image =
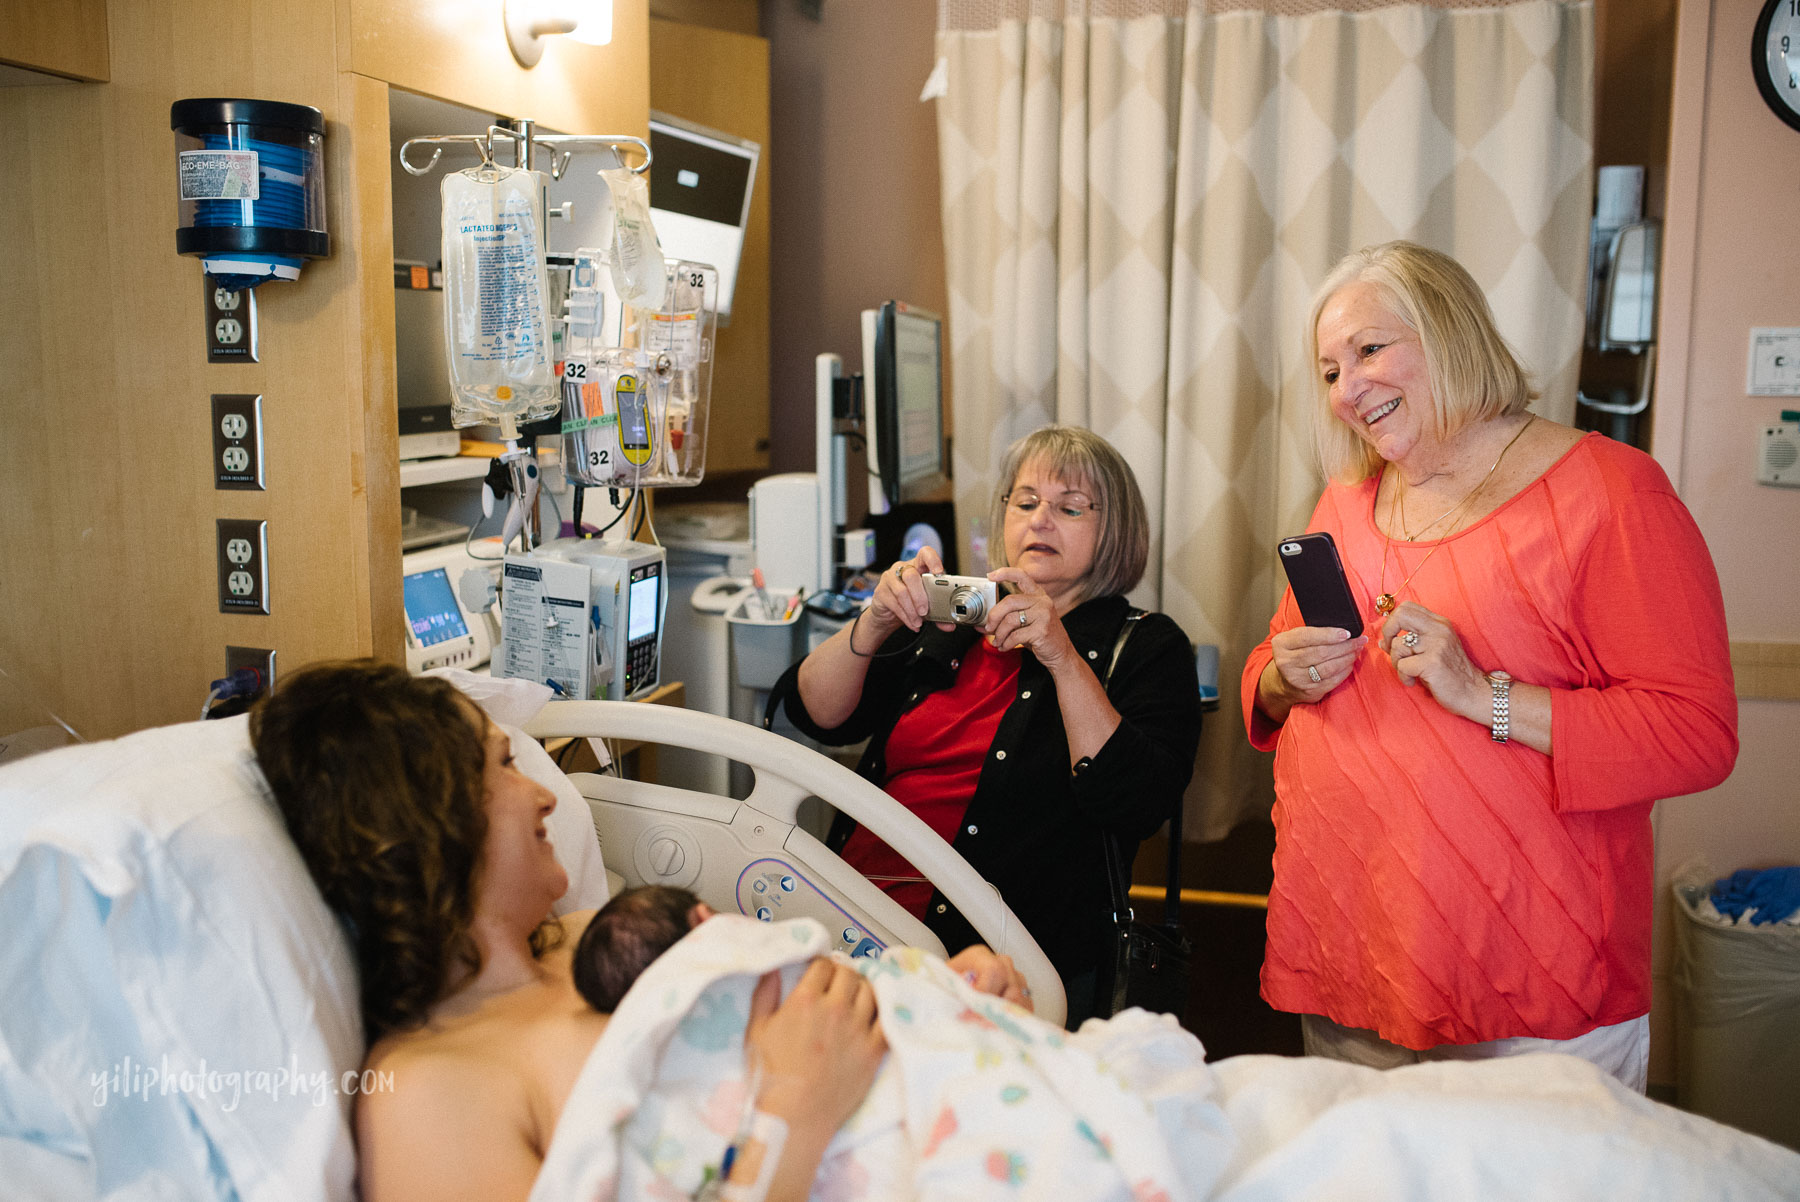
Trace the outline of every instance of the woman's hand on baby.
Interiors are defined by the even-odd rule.
[[[983,944],[974,944],[947,960],[948,967],[960,974],[978,991],[999,997],[1029,1010],[1034,1009],[1030,991],[1023,976],[1016,968],[1010,956],[997,954]]]
[[[756,1108],[786,1121],[793,1128],[818,1132],[828,1139],[857,1108],[869,1090],[887,1047],[879,1026],[874,990],[859,973],[828,958],[814,959],[786,998],[780,999],[780,977],[774,971],[762,977],[752,996],[746,1038],[747,1052],[760,1061],[763,1075]]]

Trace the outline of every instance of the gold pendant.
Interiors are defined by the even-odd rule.
[[[1393,593],[1382,593],[1375,600],[1375,606],[1379,613],[1386,615],[1391,613],[1397,604]]]

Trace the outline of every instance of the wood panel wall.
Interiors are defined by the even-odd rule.
[[[107,0],[59,0],[55,3],[45,3],[41,0],[0,0],[0,63],[82,80],[103,81],[109,78]]]
[[[747,35],[756,35],[760,33],[759,5],[757,0],[650,0],[650,13],[653,19],[663,19],[714,28]]]
[[[598,47],[552,37],[536,67],[520,69],[506,42],[498,0],[338,0],[349,7],[349,32],[344,44],[347,70],[415,92],[496,113],[529,118],[571,133],[621,133],[646,136],[649,104],[648,0],[615,0],[613,41]]]
[[[651,108],[759,143],[761,148],[735,291],[731,324],[718,330],[711,395],[706,468],[709,476],[736,471],[766,471],[770,464],[770,210],[771,182],[769,45],[765,38],[654,18],[650,21]]]
[[[645,133],[648,109],[646,0],[618,2],[613,46],[552,46],[533,75],[512,63],[494,5],[468,0],[423,7],[400,0],[257,0],[112,0],[106,10],[111,82],[0,89],[0,119],[19,132],[0,189],[0,533],[0,733],[60,719],[89,739],[195,717],[230,644],[275,648],[280,671],[320,657],[375,654],[398,658],[402,649],[387,113],[389,83],[586,132]],[[213,365],[204,358],[201,268],[175,252],[174,148],[168,106],[181,97],[240,95],[315,105],[326,115],[330,258],[308,264],[299,281],[259,288],[260,363]],[[247,391],[264,395],[266,493],[212,489],[210,394]],[[213,522],[221,516],[269,520],[270,616],[219,613]]]

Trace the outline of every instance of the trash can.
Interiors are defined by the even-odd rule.
[[[1712,881],[1688,877],[1675,882],[1675,938],[1672,977],[1676,1006],[1677,1103],[1682,1108],[1800,1150],[1800,927],[1786,924],[1730,925],[1705,915]]]

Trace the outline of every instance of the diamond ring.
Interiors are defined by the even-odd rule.
[[[1314,683],[1321,683],[1322,679],[1316,667],[1317,666],[1308,666],[1307,671],[1310,678]]]

